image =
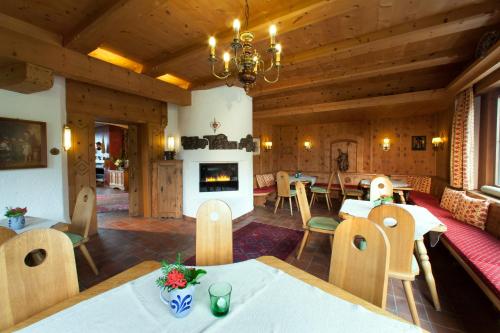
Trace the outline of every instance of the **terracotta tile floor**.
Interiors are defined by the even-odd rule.
[[[129,218],[125,212],[99,213],[99,234],[91,238],[88,247],[100,271],[98,277],[93,274],[79,251],[76,250],[81,289],[85,289],[103,280],[145,260],[174,260],[177,252],[181,252],[185,259],[195,254],[195,222],[179,219],[164,219]],[[439,245],[434,248],[428,248],[443,310],[439,312],[434,310],[423,274],[419,275],[413,285],[414,293],[420,318],[424,328],[431,332],[500,332],[500,315],[472,280],[443,247]],[[331,250],[328,237],[324,235],[312,234],[300,260],[295,260],[295,252],[286,261],[322,279],[327,280]],[[286,206],[274,216],[271,207],[256,208],[254,212],[243,220],[233,224],[236,230],[255,220],[265,223],[295,229],[301,229],[300,215],[296,213],[291,217]],[[388,290],[387,309],[399,316],[411,321],[411,318],[401,282],[391,279]],[[330,215],[320,202],[312,211],[313,215]],[[336,202],[334,211],[338,211],[340,202]]]

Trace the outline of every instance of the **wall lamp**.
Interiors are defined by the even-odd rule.
[[[175,138],[172,136],[168,136],[166,139],[166,150],[164,153],[164,159],[167,160],[173,160],[175,156]]]
[[[390,139],[388,138],[384,138],[382,144],[382,150],[385,151],[389,151],[390,149]]]
[[[439,146],[443,144],[444,140],[440,137],[433,137],[432,140],[433,149],[436,150],[440,147]]]
[[[272,143],[271,141],[267,141],[263,143],[263,144],[265,151],[269,151],[272,150]]]
[[[72,136],[71,129],[69,126],[65,125],[63,129],[63,147],[65,151],[68,151],[72,146]]]
[[[304,143],[304,147],[306,151],[310,151],[312,147],[312,145],[310,141],[305,141]]]

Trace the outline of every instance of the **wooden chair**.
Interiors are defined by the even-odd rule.
[[[225,202],[218,200],[208,200],[201,205],[197,211],[196,232],[196,265],[200,265],[204,266],[215,265],[229,264],[233,262],[233,246],[232,223],[232,216],[230,208]]]
[[[297,256],[297,259],[300,259],[301,254],[307,242],[308,237],[310,232],[317,232],[326,234],[330,235],[331,241],[339,222],[332,218],[328,217],[311,217],[310,209],[308,204],[306,192],[305,187],[301,182],[296,182],[296,188],[298,201],[303,224],[304,234]]]
[[[277,199],[275,204],[275,208],[274,213],[276,213],[278,207],[281,200],[282,208],[284,201],[287,197],[289,202],[290,208],[290,213],[292,217],[293,215],[292,200],[290,199],[294,196],[297,207],[299,206],[296,195],[296,190],[290,189],[290,184],[288,172],[280,171],[277,174],[277,191],[278,189]]]
[[[354,197],[358,199],[358,200],[362,200],[363,196],[363,191],[358,189],[353,189],[345,188],[345,186],[342,179],[342,174],[339,172],[337,172],[337,175],[339,183],[343,197],[342,203],[349,197]]]
[[[370,201],[374,201],[378,199],[382,196],[388,196],[392,197],[393,195],[393,186],[391,181],[388,177],[384,176],[380,176],[373,179],[370,184]]]
[[[337,227],[333,244],[329,277],[329,282],[371,303],[384,309],[386,305],[388,278],[388,273],[390,254],[390,247],[388,238],[380,227],[366,218],[359,218],[355,217],[344,221]],[[362,242],[365,246],[360,246]]]
[[[332,203],[330,195],[331,191],[331,187],[333,183],[334,173],[331,173],[331,174],[329,178],[328,184],[326,188],[320,187],[314,187],[316,186],[311,187],[312,197],[311,196],[310,209],[314,203],[316,199],[316,196],[325,195],[325,197],[328,209],[330,211],[332,207]]]
[[[405,209],[395,205],[381,205],[372,209],[369,214],[368,219],[374,222],[382,228],[389,239],[391,252],[390,256],[389,273],[389,277],[402,280],[407,300],[414,323],[420,326],[419,318],[412,290],[411,281],[415,281],[415,276],[419,274],[419,267],[416,259],[413,254],[414,246],[415,222],[413,216]]]
[[[88,186],[82,188],[78,194],[72,218],[71,219],[71,223],[68,227],[68,231],[64,233],[69,237],[75,248],[79,247],[83,255],[93,271],[97,276],[98,270],[85,244],[89,240],[88,236],[89,228],[95,209],[96,196],[94,190]]]
[[[62,232],[51,229],[39,229],[25,232],[0,245],[0,296],[0,331],[28,318],[33,315],[79,293],[79,288],[73,249],[71,242]],[[33,251],[40,251],[44,254],[42,262],[36,263],[31,267],[27,265],[27,258]]]
[[[0,245],[4,243],[6,241],[16,236],[17,234],[16,232],[11,229],[5,227],[1,227],[0,225]]]

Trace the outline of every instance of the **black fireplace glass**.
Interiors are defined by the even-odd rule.
[[[238,163],[200,163],[199,184],[200,192],[209,192],[232,191],[238,191],[239,187],[238,176]]]

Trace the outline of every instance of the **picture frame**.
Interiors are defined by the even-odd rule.
[[[260,138],[253,138],[253,139],[254,146],[253,155],[260,155],[261,147],[261,142]]]
[[[411,146],[413,151],[424,151],[426,150],[427,140],[426,136],[412,136]]]
[[[0,170],[38,168],[47,168],[47,131],[45,122],[0,117]]]

